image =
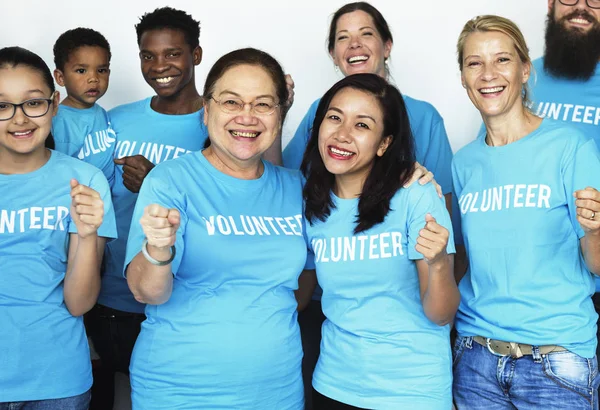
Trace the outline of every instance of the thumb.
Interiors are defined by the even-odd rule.
[[[122,157],[124,158],[116,158],[113,160],[115,164],[120,165],[124,165],[126,162],[125,158],[127,157]]]
[[[78,186],[79,184],[79,182],[75,179],[74,178],[70,180],[70,185],[71,189],[72,189]]]
[[[436,222],[436,219],[429,213],[427,213],[425,217],[426,222]]]
[[[152,204],[148,206],[147,211],[149,216],[154,217],[160,217],[165,218],[168,216],[169,210],[157,204]]]
[[[168,214],[167,218],[169,223],[174,226],[178,226],[180,223],[180,214],[178,210],[176,209],[170,209],[169,211],[168,209]]]

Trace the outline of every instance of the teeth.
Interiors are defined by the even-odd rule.
[[[174,78],[172,77],[167,77],[163,78],[158,78],[155,80],[159,83],[164,84],[169,82]]]
[[[505,89],[504,88],[503,86],[499,86],[499,87],[488,88],[482,89],[479,91],[483,94],[488,94],[500,92]]]
[[[27,131],[23,132],[14,132],[13,134],[16,136],[22,136],[27,135],[31,133],[31,131]]]
[[[575,18],[570,20],[571,22],[579,24],[586,24],[590,22],[586,19],[580,18]]]
[[[330,151],[338,155],[349,157],[349,156],[354,155],[354,153],[346,151],[340,150],[334,147],[329,147]]]
[[[369,57],[367,56],[355,56],[348,59],[348,62],[351,63],[359,62],[368,60]]]
[[[243,132],[235,131],[231,131],[231,134],[236,137],[251,138],[256,138],[259,134],[260,133]]]

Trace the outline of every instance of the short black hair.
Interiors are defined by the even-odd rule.
[[[391,199],[413,173],[415,162],[414,143],[408,115],[402,95],[398,89],[376,74],[361,73],[348,76],[341,80],[325,93],[318,106],[311,134],[301,166],[301,171],[307,179],[302,193],[305,201],[305,217],[312,224],[317,220],[326,221],[334,205],[331,194],[335,184],[335,176],[327,170],[319,151],[318,143],[320,127],[335,95],[343,89],[349,88],[365,92],[373,96],[378,102],[383,114],[383,136],[391,136],[392,139],[385,152],[381,157],[375,156],[371,169],[360,194],[356,219],[355,234],[365,231],[384,221],[390,210]]]
[[[87,28],[78,27],[67,31],[60,35],[56,41],[53,48],[54,56],[54,60],[56,68],[62,71],[71,54],[80,47],[85,46],[96,46],[107,50],[109,62],[111,57],[110,45],[104,36],[97,31]]]
[[[151,12],[144,14],[140,19],[139,23],[135,25],[137,36],[137,41],[139,46],[143,34],[147,31],[154,30],[167,29],[180,30],[184,35],[186,42],[192,50],[199,46],[200,29],[200,25],[199,21],[194,20],[191,15],[183,11],[169,7],[158,8]]]

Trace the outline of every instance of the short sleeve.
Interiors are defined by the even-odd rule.
[[[293,137],[283,151],[283,163],[284,167],[292,169],[299,169],[301,165],[306,148],[312,131],[313,123],[315,118],[318,105],[321,100],[316,100],[311,106],[299,125]]]
[[[596,189],[600,189],[600,155],[597,145],[591,138],[577,146],[572,156],[567,162],[563,172],[563,180],[565,191],[565,197],[568,203],[569,213],[572,224],[580,239],[586,234],[577,220],[575,200],[573,194],[575,191],[584,189],[587,187],[592,187]]]
[[[449,235],[447,249],[448,254],[455,252],[453,233],[450,218],[443,199],[438,196],[433,186],[429,185],[422,186],[416,185],[406,188],[410,190],[407,205],[409,210],[407,222],[408,240],[408,253],[409,259],[414,260],[423,259],[423,255],[416,251],[417,239],[419,235],[419,231],[426,225],[425,217],[427,213],[431,214],[438,223],[449,231]]]
[[[97,231],[97,236],[109,239],[117,238],[117,233],[114,209],[113,207],[110,188],[108,183],[104,175],[100,171],[96,171],[92,176],[88,184],[88,186],[98,192],[103,202],[104,210],[103,222]],[[77,228],[71,217],[69,217],[69,233],[77,233]],[[81,180],[80,183],[84,183]]]
[[[167,174],[161,173],[160,166],[153,169],[144,180],[139,193],[132,219],[127,244],[127,248],[124,269],[125,272],[129,264],[133,259],[141,250],[142,243],[146,237],[139,222],[147,205],[156,204],[169,209],[175,208],[180,212],[181,218],[181,223],[177,232],[175,245],[176,251],[176,256],[171,265],[172,273],[176,276],[185,248],[184,237],[184,233],[187,222],[187,217],[185,207],[185,199],[184,194],[177,190]]]
[[[73,143],[69,135],[72,132],[85,136],[86,135],[85,130],[81,129],[81,125],[73,122],[69,125],[64,115],[63,116],[59,110],[59,114],[53,118],[52,123],[51,132],[55,143],[54,150],[55,150],[69,156],[74,156],[81,147],[79,147]]]
[[[442,188],[443,194],[452,193],[452,185],[451,164],[453,155],[447,134],[445,128],[443,120],[438,114],[433,118],[430,130],[428,149],[424,154],[423,166],[433,173],[436,181]]]

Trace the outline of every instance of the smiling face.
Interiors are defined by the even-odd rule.
[[[340,90],[332,99],[319,130],[318,144],[320,155],[328,171],[338,177],[347,177],[358,178],[364,183],[373,165],[375,157],[383,155],[391,141],[391,137],[383,137],[384,126],[383,112],[377,99],[372,95],[363,91],[347,87]]]
[[[183,32],[172,29],[158,29],[144,32],[140,39],[140,50],[139,54],[142,73],[146,81],[160,97],[169,98],[177,96],[188,89],[195,90],[194,77],[194,70],[196,65],[200,64],[202,53],[200,46],[192,50],[187,43]]]
[[[523,109],[523,87],[529,77],[530,65],[522,62],[512,41],[507,35],[494,31],[488,32],[475,32],[469,35],[464,43],[463,66],[461,73],[461,79],[471,101],[485,118],[503,115]]]
[[[281,110],[279,106],[271,114],[259,114],[252,110],[249,104],[245,104],[240,113],[225,112],[215,100],[219,101],[223,104],[233,103],[236,99],[248,103],[259,101],[265,101],[271,104],[278,104],[274,82],[269,73],[260,66],[243,64],[228,69],[215,83],[211,98],[205,101],[204,122],[208,128],[211,144],[211,149],[223,163],[245,168],[259,163],[261,155],[272,145],[281,128]]]
[[[65,87],[67,91],[67,96],[63,102],[67,106],[84,109],[92,107],[106,92],[109,84],[109,54],[107,50],[101,47],[95,46],[82,46],[73,51],[66,62],[63,70],[55,70],[54,74],[56,80],[59,85]]]
[[[568,6],[563,4],[557,0],[549,0],[548,3],[549,12],[553,20],[558,23],[563,25],[564,29],[585,33],[600,25],[600,9],[596,9],[590,8],[585,0],[579,0],[574,6]]]
[[[44,143],[50,132],[53,117],[56,113],[58,105],[58,93],[56,93],[52,104],[46,115],[36,118],[30,118],[25,116],[21,108],[17,108],[15,114],[10,120],[0,121],[0,154],[8,154],[14,156],[24,156],[45,150]],[[38,98],[51,98],[51,91],[44,80],[42,74],[36,70],[23,65],[19,65],[9,68],[0,68],[0,102],[19,104],[25,101]]]
[[[376,28],[372,18],[369,14],[360,10],[341,15],[336,24],[336,29],[334,47],[330,54],[334,62],[345,76],[358,73],[371,73],[386,78],[385,61],[390,56],[392,45],[391,41],[384,42]]]

